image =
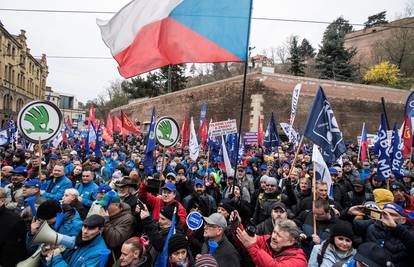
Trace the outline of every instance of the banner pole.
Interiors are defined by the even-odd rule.
[[[313,199],[312,204],[313,210],[315,209],[316,193],[316,165],[314,161],[313,162],[313,175],[312,179],[313,195]],[[316,218],[314,213],[312,211],[313,217],[313,232],[316,236],[317,233],[316,224]]]
[[[236,145],[236,160],[234,172],[235,180],[236,178],[237,170],[239,158],[239,150],[243,120],[244,100],[245,102],[246,87],[247,79],[248,65],[250,50],[249,44],[250,38],[251,21],[252,9],[253,0],[250,1],[249,20],[247,34],[246,46],[245,50],[246,54],[246,58],[244,64],[244,70],[243,83],[242,94],[240,112],[240,118],[238,130],[238,139]]]
[[[293,158],[292,164],[289,171],[289,176],[288,176],[289,178],[291,174],[296,163],[298,155],[303,143],[304,136],[302,136],[302,137],[295,153],[294,160]]]
[[[365,123],[364,121],[362,130],[361,135],[361,141],[359,145],[358,152],[358,157],[357,162],[360,162],[360,157],[362,144],[363,132],[365,127]]]
[[[39,143],[38,141],[39,147],[39,159],[38,174],[38,178],[40,182],[41,173],[42,157],[43,156],[41,141],[40,136],[39,138]]]

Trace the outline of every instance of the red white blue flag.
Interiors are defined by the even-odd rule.
[[[134,0],[125,6],[108,21],[96,20],[100,28],[103,40],[110,50],[113,56],[118,63],[120,73],[123,77],[128,78],[168,65],[195,62],[239,62],[246,61],[248,44],[252,0],[202,0]]]

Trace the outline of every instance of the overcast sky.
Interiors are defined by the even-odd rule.
[[[108,19],[113,15],[101,14],[76,14],[21,12],[0,11],[0,19],[8,31],[13,34],[18,34],[21,29],[25,29],[29,48],[34,56],[39,56],[43,53],[52,56],[86,56],[111,57],[109,50],[104,44],[95,22],[96,18]],[[326,21],[332,21],[341,15],[352,23],[364,23],[368,16],[386,10],[388,20],[393,20],[397,14],[402,13],[408,1],[404,0],[350,0],[346,1],[330,0],[254,0],[254,6],[253,17],[261,17]],[[92,60],[88,59],[56,59],[48,58],[49,72],[47,83],[53,90],[68,93],[75,94],[79,100],[84,102],[95,97],[108,87],[111,81],[121,78],[117,70],[115,60],[109,59]],[[310,41],[315,48],[319,46],[323,33],[327,25],[317,24],[253,20],[250,41],[251,45],[256,47],[254,54],[272,46],[275,47],[281,44],[291,35],[297,35]],[[117,11],[125,5],[129,0],[76,0],[67,1],[45,0],[0,0],[0,8],[71,10]]]

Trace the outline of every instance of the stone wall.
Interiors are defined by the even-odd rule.
[[[264,119],[264,128],[266,127],[272,111],[274,111],[277,122],[288,122],[290,114],[291,96],[294,87],[299,81],[303,85],[299,101],[295,127],[303,130],[314,96],[319,84],[323,87],[334,111],[335,116],[346,139],[355,139],[361,131],[362,123],[366,122],[369,133],[375,133],[378,127],[380,114],[382,110],[381,97],[385,98],[387,111],[390,123],[402,123],[404,105],[409,92],[395,89],[340,82],[330,81],[276,74],[263,74],[256,73],[247,75],[248,77],[244,108],[243,131],[257,131],[257,120],[260,114]],[[135,102],[112,110],[112,114],[120,115],[121,109],[130,117],[143,123],[149,123],[152,108],[155,107],[157,117],[170,116],[176,119],[181,126],[185,115],[194,117],[195,126],[198,127],[198,121],[200,114],[200,107],[203,102],[207,104],[207,119],[222,120],[236,118],[239,122],[240,114],[243,76],[233,78],[183,90],[157,97]]]

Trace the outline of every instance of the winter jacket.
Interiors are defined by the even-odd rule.
[[[335,264],[344,263],[348,261],[350,259],[356,254],[356,250],[352,247],[350,251],[344,252],[338,251],[332,244],[328,245],[328,246],[323,256],[323,259],[321,265],[318,264],[318,259],[317,261],[318,256],[321,252],[321,249],[324,243],[322,243],[322,244],[314,246],[308,263],[308,267],[330,267],[334,265]]]
[[[26,226],[23,220],[14,212],[5,208],[3,205],[0,209],[0,266],[7,267],[14,267],[18,262],[23,260],[27,257],[26,252],[25,244],[26,234]]]
[[[19,207],[17,206],[22,206],[24,198],[22,194],[23,192],[22,183],[16,184],[10,183],[5,187],[6,195],[6,208],[11,209],[15,209]]]
[[[271,235],[274,229],[274,226],[272,218],[270,217],[256,226],[256,234],[259,235]]]
[[[368,220],[353,220],[355,234],[365,237],[365,242],[373,242],[380,245],[391,254],[392,262],[397,266],[412,266],[414,246],[414,230],[411,224],[408,223],[404,224],[400,224],[394,229],[386,228],[380,221]]]
[[[215,251],[213,255],[213,256],[217,261],[219,266],[230,267],[237,267],[241,266],[240,263],[240,257],[238,252],[235,248],[230,242],[225,235],[222,239],[219,243],[218,241],[218,246]],[[203,246],[202,247],[201,254],[208,254],[209,250],[208,242],[204,242]]]
[[[156,197],[151,194],[147,192],[146,187],[144,183],[141,183],[140,188],[138,194],[139,199],[145,202],[146,202],[149,207],[153,208],[152,214],[152,218],[157,221],[158,221],[161,209],[161,208],[174,202],[177,202],[178,206],[178,209],[177,214],[185,227],[187,226],[186,221],[187,213],[185,209],[182,204],[174,200],[170,203],[164,203],[161,198]]]
[[[45,192],[43,192],[42,197],[49,199],[57,200],[57,201],[61,200],[63,196],[66,189],[72,188],[72,183],[70,179],[65,176],[61,176],[63,177],[57,178],[55,183],[53,183],[54,178],[45,181],[44,188],[45,188]]]
[[[90,242],[85,245],[78,246],[73,249],[67,250],[62,254],[53,257],[51,262],[47,262],[47,266],[62,267],[68,266],[69,267],[82,267],[86,266],[91,267],[95,267],[100,266],[101,259],[106,261],[110,255],[102,256],[100,252],[104,249],[107,249],[105,242],[101,235],[94,238],[91,242]]]
[[[90,208],[92,204],[92,202],[96,199],[96,195],[95,190],[98,186],[92,181],[87,184],[79,183],[76,184],[75,188],[79,193],[79,194],[82,198],[82,204],[87,207]]]
[[[291,247],[283,250],[278,253],[274,252],[270,246],[271,235],[266,235],[264,236],[256,236],[256,243],[252,245],[247,248],[250,255],[256,265],[262,267],[306,267],[307,263],[306,258],[304,252],[300,249]]]
[[[117,214],[109,217],[105,216],[105,224],[103,234],[105,240],[109,248],[117,251],[128,238],[131,237],[134,227],[135,220],[131,212],[129,205],[125,203],[121,203],[121,211]]]
[[[213,197],[207,194],[204,194],[200,195],[196,193],[194,193],[184,198],[182,203],[187,212],[190,212],[192,208],[196,207],[200,210],[202,215],[204,216],[208,216],[215,211],[217,207],[215,201]]]
[[[66,175],[70,175],[72,172],[74,168],[74,164],[72,162],[68,162],[70,163],[65,164],[65,173]]]

